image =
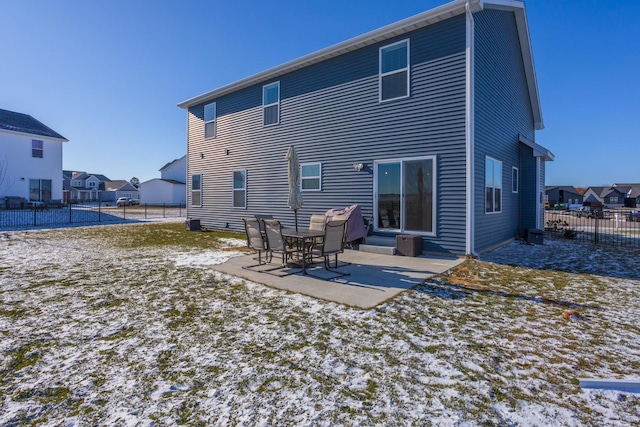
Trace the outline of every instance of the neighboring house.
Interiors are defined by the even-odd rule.
[[[105,191],[101,195],[101,201],[106,202],[115,202],[118,198],[123,197],[127,197],[133,199],[140,199],[139,190],[128,181],[124,180],[112,180],[105,183]]]
[[[617,189],[620,192],[624,194],[624,206],[629,207],[635,207],[640,206],[640,183],[635,183],[633,184],[613,184],[613,187]]]
[[[571,186],[546,186],[545,189],[545,193],[547,196],[548,202],[552,208],[555,204],[563,203],[570,204],[583,204],[583,197],[575,187]]]
[[[112,181],[104,175],[98,174],[94,174],[77,171],[63,171],[64,181],[64,190],[65,194],[64,199],[65,202],[77,202],[100,201],[102,200],[101,194],[105,191],[105,184]]]
[[[600,203],[609,207],[619,207],[624,206],[624,202],[627,190],[625,187],[624,192],[612,186],[596,186],[592,187],[588,187],[583,196],[584,202],[591,203]]]
[[[187,112],[188,217],[199,219],[204,227],[243,230],[242,218],[258,214],[271,214],[292,226],[294,214],[287,207],[287,149],[294,144],[299,157],[304,204],[298,213],[299,223],[307,224],[311,214],[359,203],[365,217],[372,217],[374,232],[391,236],[403,233],[423,236],[423,250],[465,254],[475,254],[512,240],[520,230],[543,228],[545,165],[554,156],[535,142],[535,134],[543,125],[524,3],[517,1],[455,1],[179,103]]]
[[[30,115],[0,109],[0,200],[7,196],[23,198],[32,202],[45,202],[53,200],[62,200],[63,196],[62,161],[63,142],[68,140]]]
[[[143,204],[162,205],[167,204],[180,204],[184,205],[186,202],[186,155],[169,163],[160,168],[161,178],[154,178],[140,184],[140,202]]]

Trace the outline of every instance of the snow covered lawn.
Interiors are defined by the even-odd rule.
[[[640,421],[640,394],[578,387],[578,377],[640,379],[640,275],[637,250],[583,247],[572,242],[550,242],[542,246],[512,244],[462,265],[372,310],[355,309],[269,288],[216,273],[209,266],[242,252],[244,242],[229,235],[185,232],[183,224],[118,225],[0,233],[0,425],[42,424],[47,425],[343,425],[638,425]]]

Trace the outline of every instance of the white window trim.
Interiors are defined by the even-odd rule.
[[[392,101],[406,98],[410,97],[411,92],[411,88],[410,81],[411,83],[410,72],[411,67],[410,56],[410,39],[405,39],[400,41],[383,46],[379,48],[379,101],[380,103]],[[398,44],[407,43],[407,67],[384,73],[382,71],[382,54],[383,50]],[[401,72],[406,70],[407,74],[407,94],[403,96],[391,98],[383,100],[382,97],[382,81],[383,77],[395,74]]]
[[[306,163],[300,163],[300,190],[305,192],[322,191],[322,162],[310,162]],[[302,173],[302,166],[312,166],[315,165],[319,166],[319,176],[307,177],[303,178]],[[315,189],[303,189],[302,183],[304,179],[316,179],[316,177],[319,181],[319,188]]]
[[[512,169],[512,193],[514,193],[514,194],[519,192],[519,185],[520,181],[519,170],[517,167],[513,166]],[[515,190],[514,189],[514,179],[513,181],[514,171],[516,175]]]
[[[280,81],[276,81],[268,84],[263,85],[262,94],[262,99],[263,97],[262,104],[263,108],[262,109],[262,123],[263,127],[268,127],[280,124]],[[266,88],[277,84],[278,94],[277,102],[268,104],[265,104],[265,90]],[[265,112],[266,108],[273,106],[277,106],[277,119],[275,123],[265,124]]]
[[[191,177],[191,206],[194,207],[202,207],[202,195],[203,175],[201,174],[192,174]],[[198,176],[200,177],[199,184],[199,189],[193,189],[193,178],[194,176]],[[199,200],[200,198],[200,203],[198,204],[194,204],[193,201],[193,193],[197,191],[200,195]]]
[[[231,178],[232,182],[231,209],[247,209],[247,169],[233,169]],[[238,206],[234,206],[234,195],[235,191],[239,191],[240,190],[244,191],[244,204],[242,207]],[[235,172],[243,172],[244,178],[244,184],[243,188],[235,188],[235,184],[234,177]]]
[[[485,192],[484,196],[485,204],[485,214],[490,215],[498,214],[502,213],[503,199],[503,189],[502,185],[503,175],[502,177],[503,171],[503,162],[494,158],[490,156],[485,156],[485,168],[486,168],[486,159],[490,159],[495,162],[500,163],[501,167],[500,187],[494,186],[488,186],[486,180],[486,169],[485,171],[485,186],[484,184]],[[488,187],[493,189],[500,188],[500,210],[496,211],[494,205],[494,210],[487,212],[486,199],[486,191]],[[494,204],[495,202],[495,196],[494,198]]]
[[[213,119],[207,121],[206,118],[204,122],[205,132],[205,139],[211,139],[216,138],[217,134],[217,102],[213,102],[208,104],[207,103],[204,107],[204,111],[209,106],[213,106],[213,112],[214,110]],[[206,134],[206,125],[210,123],[214,124],[214,128],[213,135],[207,137]],[[204,118],[204,114],[203,112],[203,116]]]

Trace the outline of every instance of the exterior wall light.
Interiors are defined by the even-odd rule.
[[[364,169],[364,164],[362,163],[355,163],[354,165],[353,163],[353,168],[357,171],[362,171],[363,167]]]

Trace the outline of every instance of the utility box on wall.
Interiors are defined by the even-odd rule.
[[[527,233],[527,243],[541,245],[543,244],[543,231],[539,229],[529,229]]]
[[[422,237],[418,235],[396,235],[396,250],[399,255],[409,256],[413,257],[418,256],[422,254]]]

